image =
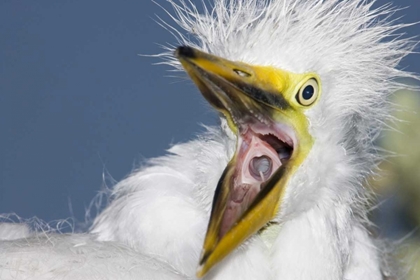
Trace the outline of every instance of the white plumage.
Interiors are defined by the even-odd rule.
[[[253,0],[215,0],[214,5],[199,13],[192,3],[169,1],[175,9],[174,21],[194,39],[190,40],[175,30],[180,45],[188,45],[227,59],[257,65],[267,65],[297,73],[316,72],[322,80],[323,92],[318,104],[305,111],[314,144],[309,154],[288,183],[280,210],[273,221],[277,224],[264,233],[254,235],[207,274],[204,279],[347,279],[382,279],[386,276],[397,276],[385,265],[384,256],[366,227],[370,224],[367,219],[369,194],[363,185],[368,175],[372,174],[378,159],[373,143],[388,115],[387,96],[402,86],[396,79],[414,76],[396,68],[400,60],[411,52],[413,43],[392,34],[406,25],[394,23],[389,17],[395,12],[390,6],[372,9],[372,2],[362,0],[344,1],[333,0],[317,1],[295,0],[263,1]],[[190,142],[173,146],[167,156],[150,160],[146,166],[135,171],[112,189],[111,202],[95,220],[89,233],[68,235],[44,234],[40,232],[24,233],[27,239],[12,240],[10,232],[22,233],[28,228],[2,224],[0,228],[0,239],[10,239],[0,243],[0,279],[195,279],[195,274],[210,215],[215,188],[236,147],[236,137],[222,117],[221,128],[209,128],[205,134]],[[180,70],[180,64],[173,56],[173,48],[168,48],[164,61]]]

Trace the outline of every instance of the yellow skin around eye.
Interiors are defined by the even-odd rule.
[[[262,89],[270,88],[271,92],[275,92],[282,95],[289,103],[292,107],[297,108],[311,108],[307,105],[303,105],[298,102],[295,97],[306,84],[311,80],[315,81],[318,89],[316,99],[311,105],[312,107],[318,101],[321,95],[322,89],[319,76],[315,73],[311,72],[300,74],[287,71],[273,67],[269,66],[252,66],[254,74],[254,77],[250,78],[251,79],[259,82]]]

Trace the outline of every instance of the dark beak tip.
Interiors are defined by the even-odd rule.
[[[193,58],[195,57],[195,53],[193,48],[186,46],[178,46],[175,51],[175,56],[178,58],[182,58],[180,57],[187,58]]]

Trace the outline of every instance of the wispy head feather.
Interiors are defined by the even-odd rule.
[[[382,127],[385,119],[389,117],[387,96],[403,86],[399,78],[416,78],[413,74],[398,69],[398,65],[402,58],[411,53],[416,41],[397,32],[410,25],[401,23],[393,17],[399,10],[389,5],[373,8],[375,1],[357,0],[326,0],[322,1],[292,0],[269,1],[265,0],[216,0],[211,5],[201,2],[200,9],[190,1],[180,0],[167,0],[173,8],[174,14],[170,15],[177,27],[162,22],[176,37],[178,44],[192,46],[227,59],[259,65],[269,65],[295,72],[315,72],[320,75],[324,89],[322,101],[317,108],[307,113],[312,125],[311,131],[314,136],[332,140],[341,145],[350,153],[354,153],[361,168],[369,173],[376,159],[372,151],[373,143]],[[163,56],[166,63],[180,70],[179,62],[173,57],[173,48],[169,46]]]

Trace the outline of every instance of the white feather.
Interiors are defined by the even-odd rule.
[[[189,40],[173,27],[166,25],[178,38],[179,43],[196,47],[219,56],[252,64],[269,65],[295,72],[316,72],[321,78],[323,92],[320,102],[307,112],[311,133],[316,141],[308,157],[290,181],[276,220],[282,225],[274,230],[269,242],[264,234],[254,236],[207,275],[206,279],[327,279],[368,280],[382,279],[382,256],[366,228],[369,194],[363,186],[368,175],[374,172],[378,157],[373,144],[388,114],[388,95],[403,86],[395,79],[414,76],[396,68],[400,60],[412,51],[413,43],[394,34],[405,24],[397,24],[390,19],[395,10],[389,6],[372,9],[372,2],[362,0],[344,1],[333,0],[317,1],[295,0],[266,1],[260,0],[215,0],[214,6],[205,8],[201,14],[190,1],[168,1],[176,11],[173,20],[194,39]],[[127,279],[137,277],[143,279],[193,279],[209,216],[212,198],[217,182],[235,148],[235,138],[222,119],[222,130],[209,128],[207,133],[188,143],[176,145],[169,150],[169,155],[152,160],[113,188],[109,205],[94,221],[90,234],[62,236],[50,235],[0,243],[0,276],[19,275],[15,279],[26,279],[22,275],[47,279],[57,277],[75,277],[93,279],[99,275],[105,279]],[[173,58],[171,47],[163,55],[166,63],[180,70],[179,62]],[[85,244],[81,254],[76,244]]]
[[[19,279],[61,279],[66,280],[89,279],[122,279],[179,280],[188,278],[173,269],[167,264],[154,257],[148,256],[135,251],[119,243],[111,242],[99,242],[95,240],[93,235],[80,235],[76,234],[68,235],[49,234],[40,236],[12,241],[7,241],[0,243],[0,279],[4,280]]]

